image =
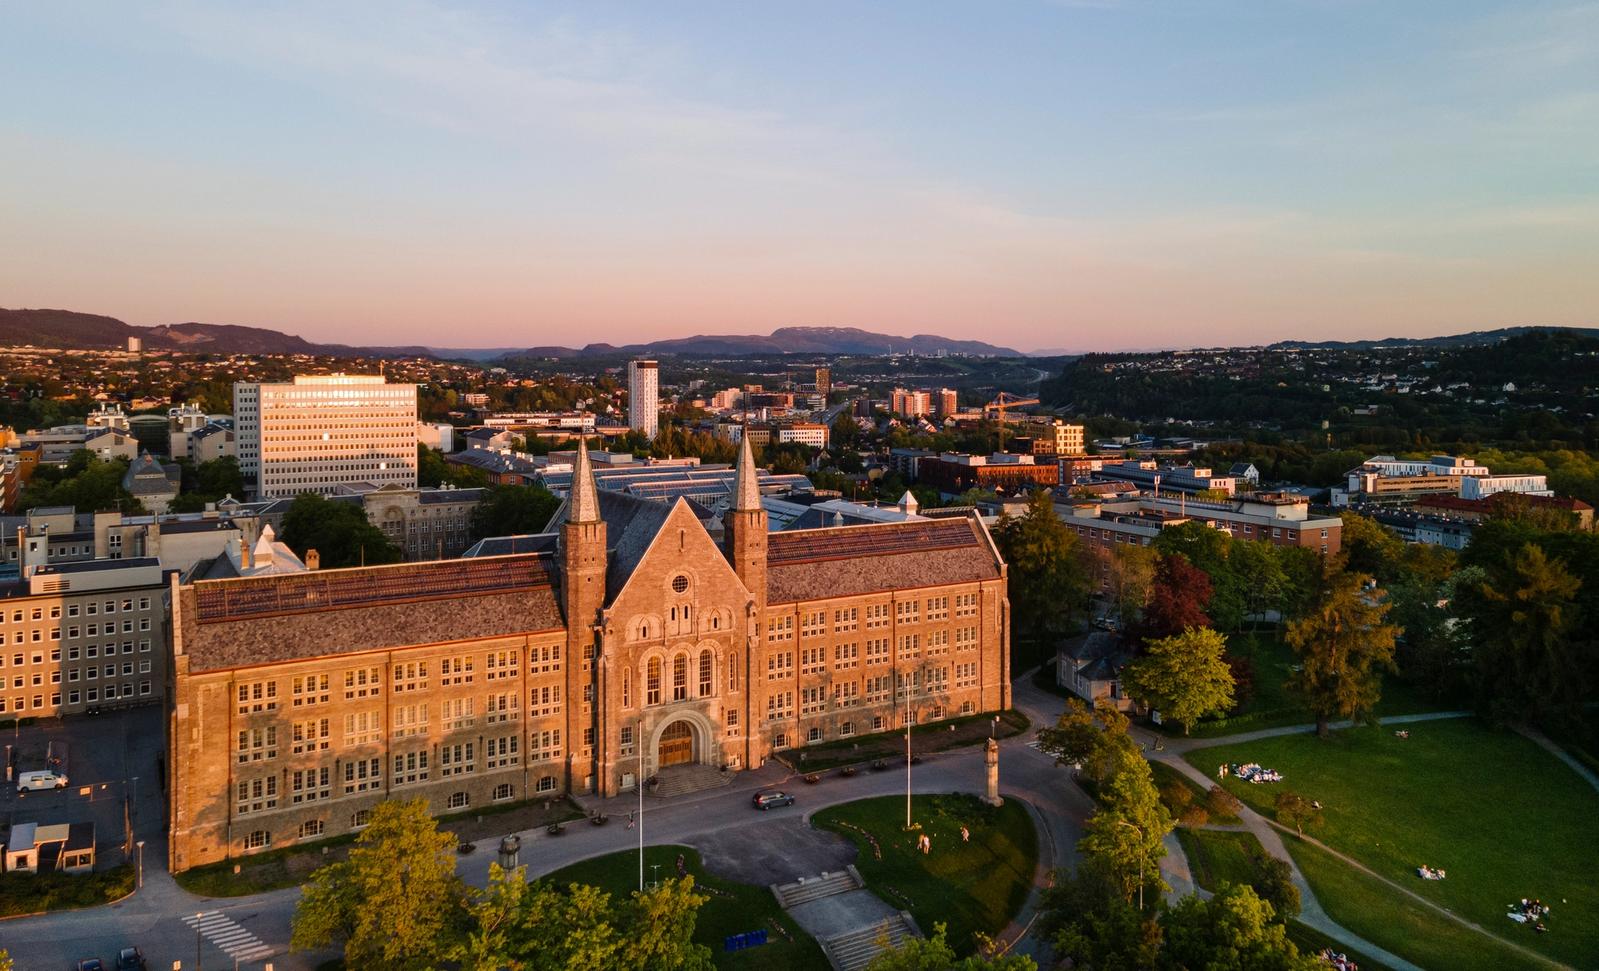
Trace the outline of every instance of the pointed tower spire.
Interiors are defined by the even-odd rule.
[[[741,439],[741,447],[736,467],[731,506],[734,511],[750,512],[762,509],[757,472],[747,427]]]
[[[586,443],[586,438],[580,437],[577,458],[570,493],[570,505],[568,512],[567,521],[574,523],[595,523],[601,520],[596,485]]]

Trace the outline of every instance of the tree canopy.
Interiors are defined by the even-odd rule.
[[[1300,670],[1291,676],[1287,685],[1301,696],[1316,719],[1318,735],[1327,736],[1332,718],[1370,718],[1381,695],[1381,671],[1394,669],[1395,641],[1399,630],[1385,619],[1390,605],[1368,575],[1347,571],[1335,558],[1326,562],[1315,608],[1287,626],[1286,639],[1299,658]]]
[[[310,548],[318,551],[322,567],[331,568],[392,563],[402,560],[401,551],[371,522],[359,504],[334,501],[313,493],[303,493],[295,498],[284,515],[282,540],[302,558]]]
[[[1234,679],[1226,659],[1226,639],[1210,628],[1189,628],[1181,633],[1147,642],[1145,653],[1125,666],[1121,675],[1124,686],[1131,695],[1160,711],[1162,715],[1182,723],[1186,735],[1193,722],[1208,715],[1224,713],[1232,707],[1234,700]]]
[[[995,530],[995,538],[1008,565],[1008,591],[1017,626],[1036,642],[1046,642],[1068,631],[1087,603],[1089,580],[1076,535],[1057,517],[1050,494],[1039,490],[1030,496],[1026,512],[1018,517],[1002,515]]]

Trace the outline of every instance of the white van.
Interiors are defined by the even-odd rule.
[[[68,784],[68,778],[64,775],[47,770],[23,772],[18,778],[18,792],[23,793],[36,790],[44,790],[65,788]]]

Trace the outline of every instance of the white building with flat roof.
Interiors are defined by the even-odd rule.
[[[1552,496],[1553,492],[1549,488],[1546,475],[1538,474],[1504,474],[1478,476],[1461,479],[1459,496],[1463,499],[1482,499],[1498,493],[1509,492],[1539,496]]]
[[[632,429],[644,432],[651,440],[657,435],[659,427],[659,375],[658,362],[653,360],[635,360],[628,363],[628,424]]]
[[[235,383],[234,388],[235,439],[240,468],[255,495],[267,498],[287,497],[306,492],[331,494],[341,485],[367,483],[415,489],[417,485],[417,385],[387,383],[382,375],[297,375],[291,383]]]

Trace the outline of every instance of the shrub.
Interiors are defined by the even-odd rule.
[[[1217,816],[1236,816],[1242,808],[1242,802],[1229,791],[1219,785],[1212,785],[1208,793],[1207,801],[1209,810]]]
[[[1203,806],[1197,805],[1191,805],[1182,811],[1178,819],[1179,824],[1190,829],[1196,828],[1206,825],[1209,820],[1209,814]]]

